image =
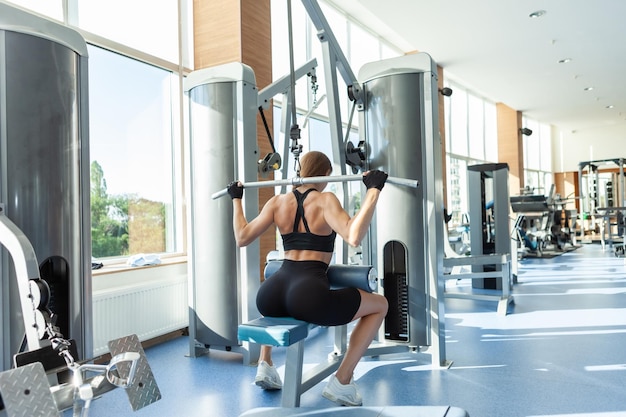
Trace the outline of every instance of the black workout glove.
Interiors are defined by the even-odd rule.
[[[228,185],[227,189],[229,196],[230,194],[231,199],[242,199],[243,195],[243,190],[244,190],[243,186],[239,185],[238,181],[234,181],[229,184]]]
[[[377,188],[378,190],[382,190],[386,181],[388,174],[382,171],[378,170],[372,170],[368,172],[368,174],[363,176],[363,181],[367,189],[373,188]]]

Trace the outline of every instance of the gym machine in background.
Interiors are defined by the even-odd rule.
[[[531,255],[542,257],[548,249],[554,253],[566,250],[567,245],[576,246],[576,238],[575,234],[577,211],[566,209],[569,199],[563,199],[560,195],[555,193],[555,185],[553,184],[548,195],[525,193],[530,190],[524,189],[522,195],[510,197],[511,209],[517,216],[515,221],[513,234],[516,242],[514,250],[520,258]]]
[[[511,241],[509,223],[508,164],[504,163],[496,163],[494,164],[483,164],[468,166],[468,176],[469,190],[473,190],[469,196],[471,256],[494,254],[511,254]],[[474,288],[502,290],[501,278],[484,278],[482,279],[473,279],[471,284]],[[474,265],[472,268],[473,272],[483,272],[499,270],[500,265]]]
[[[624,175],[624,165],[626,161],[622,158],[579,162],[579,176],[578,174],[581,197],[580,213],[587,213],[592,215],[596,213],[598,207],[611,207],[626,206],[626,201]]]
[[[605,241],[608,240],[610,247],[616,238],[621,238],[623,243],[626,208],[626,196],[624,172],[624,165],[626,161],[623,157],[610,159],[580,162],[578,175],[581,198],[580,205],[581,220],[580,237],[581,241],[590,240],[599,235],[603,248],[605,247]],[[622,243],[620,253],[624,252]]]
[[[451,274],[446,274],[445,280],[471,279],[471,290],[465,290],[446,288],[446,297],[497,301],[497,313],[505,316],[508,312],[508,305],[514,302],[511,292],[511,288],[515,280],[517,258],[511,256],[512,247],[517,245],[517,241],[510,237],[509,228],[508,167],[507,163],[493,163],[468,166],[468,186],[471,191],[469,199],[471,254],[467,256],[455,256],[444,259],[443,265],[451,270]],[[471,266],[471,272],[465,272],[455,267]]]

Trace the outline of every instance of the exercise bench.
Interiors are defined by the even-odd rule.
[[[340,360],[346,352],[347,344],[347,325],[335,326],[335,351],[330,354],[327,361],[319,364],[308,371],[303,376],[303,366],[304,344],[310,330],[319,326],[289,317],[261,317],[238,325],[238,338],[240,342],[247,342],[287,348],[285,366],[285,377],[282,392],[282,407],[299,407],[301,395],[333,373],[340,366]],[[377,287],[376,270],[370,266],[360,266],[330,265],[327,273],[332,288],[349,287],[356,287],[372,293]],[[283,261],[269,261],[265,268],[264,275],[267,280],[280,266]]]

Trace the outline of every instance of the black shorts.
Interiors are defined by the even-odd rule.
[[[342,325],[351,322],[361,303],[361,296],[359,291],[355,288],[330,289],[326,272],[328,265],[320,261],[296,261],[284,260],[280,268],[262,283],[256,299],[257,306],[261,315],[269,317],[291,317],[311,323],[326,326]]]

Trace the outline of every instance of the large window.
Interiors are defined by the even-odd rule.
[[[530,192],[537,194],[549,195],[553,181],[551,151],[551,131],[549,125],[543,124],[531,119],[523,117],[523,127],[530,129],[533,133],[530,135],[523,135],[524,173],[525,182],[524,187]]]
[[[182,72],[192,67],[191,21],[191,0],[136,0],[131,2],[90,0],[11,0],[15,4],[56,20],[79,31],[88,43],[89,103],[89,136],[91,176],[92,255],[99,258],[117,258],[139,253],[174,253],[184,251],[182,204],[182,142]]]
[[[445,112],[446,142],[447,192],[447,211],[452,217],[450,226],[459,226],[465,223],[469,206],[467,176],[467,166],[498,161],[497,148],[497,117],[495,104],[468,91],[458,84],[451,82],[446,82],[447,86],[453,89],[453,95],[444,100]]]
[[[92,183],[92,244],[94,257],[122,256],[140,253],[162,253],[175,251],[177,239],[175,234],[176,204],[174,188],[176,175],[174,169],[175,151],[173,138],[178,136],[172,120],[174,98],[179,94],[177,80],[171,72],[93,46],[89,47],[90,75],[89,92],[91,173]]]

